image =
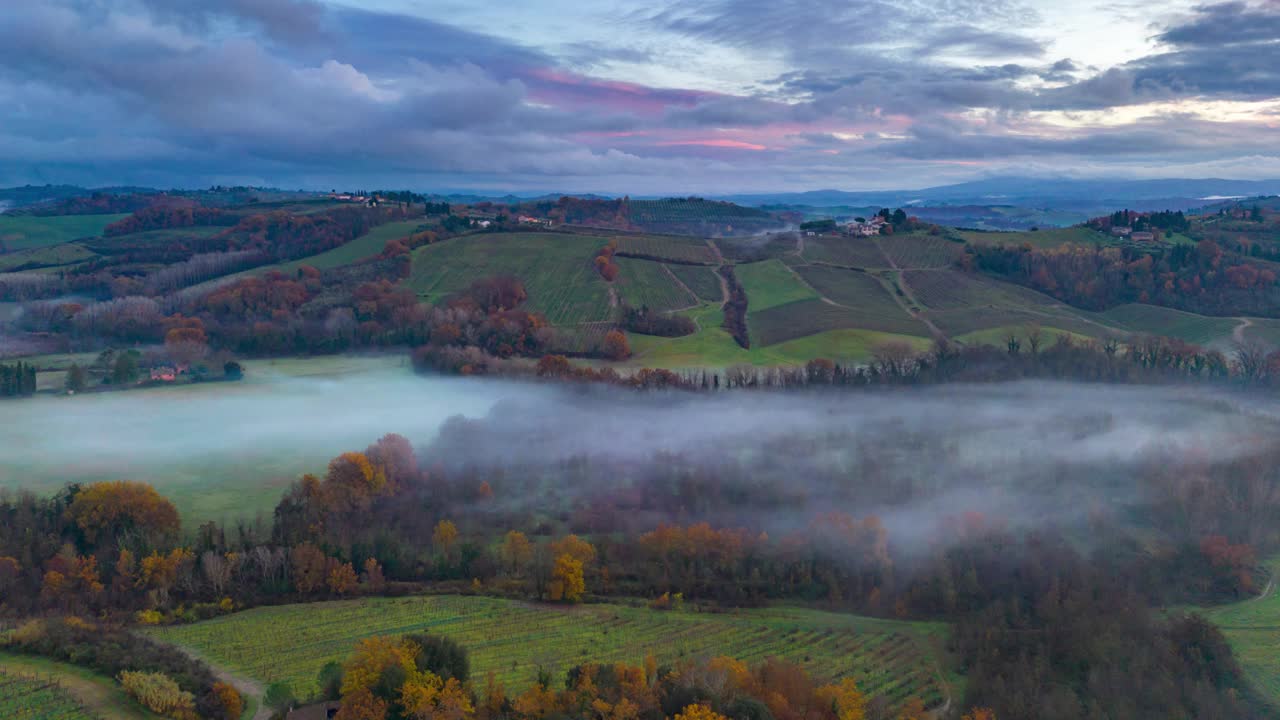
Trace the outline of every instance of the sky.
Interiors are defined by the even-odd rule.
[[[371,0],[352,4],[314,0],[0,0],[0,185],[53,182],[191,187],[235,183],[309,188],[668,194],[917,188],[992,176],[1280,178],[1280,0],[1201,4],[1184,0],[647,0]]]

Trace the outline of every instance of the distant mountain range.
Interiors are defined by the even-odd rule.
[[[1108,180],[1088,179],[1055,179],[1016,177],[1000,177],[922,189],[860,192],[825,190],[791,193],[749,194],[729,195],[717,198],[754,206],[857,207],[885,206],[890,207],[971,205],[976,206],[1000,205],[1055,210],[1136,209],[1189,209],[1227,198],[1280,194],[1280,180],[1248,181],[1217,179]]]

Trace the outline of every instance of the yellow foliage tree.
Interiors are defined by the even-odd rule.
[[[838,684],[825,686],[819,689],[819,695],[825,700],[832,702],[837,716],[839,720],[864,720],[866,715],[866,699],[852,678],[846,678]]]
[[[532,545],[525,534],[519,531],[514,530],[507,532],[500,550],[500,555],[504,565],[509,572],[514,575],[519,575],[522,569],[528,564],[532,557],[533,551]]]
[[[556,557],[567,554],[577,560],[584,566],[590,565],[595,560],[596,554],[595,548],[588,542],[572,534],[550,544],[551,554]]]
[[[578,602],[585,593],[585,584],[582,561],[568,554],[561,554],[556,559],[549,590],[550,600],[557,601]]]
[[[361,640],[357,645],[352,656],[344,665],[344,673],[341,688],[341,693],[345,701],[348,696],[354,696],[363,690],[370,690],[375,686],[384,671],[391,667],[400,666],[408,677],[416,673],[415,656],[420,648],[411,642],[398,638],[386,636],[376,636]]]
[[[726,716],[716,713],[708,704],[693,704],[685,707],[680,713],[675,716],[674,720],[729,720]]]
[[[898,716],[898,720],[923,720],[926,716],[926,710],[923,701],[917,697],[912,697],[907,700]]]
[[[434,528],[432,537],[433,543],[444,555],[449,556],[458,537],[458,530],[455,524],[449,520],[441,520]]]
[[[365,688],[348,695],[344,695],[340,709],[333,720],[385,720],[389,707],[387,703],[373,694],[371,690]]]
[[[970,711],[962,716],[962,720],[996,720],[996,716],[993,710],[989,708],[976,707],[970,709]]]

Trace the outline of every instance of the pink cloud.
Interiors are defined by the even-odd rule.
[[[694,139],[696,140],[670,141],[656,143],[660,146],[668,147],[675,146],[694,146],[737,149],[757,151],[768,150],[767,146],[738,140],[728,139]]]

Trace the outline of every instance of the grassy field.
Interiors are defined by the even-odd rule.
[[[913,694],[935,705],[951,695],[940,649],[947,631],[943,624],[898,622],[800,609],[759,609],[720,614],[650,610],[646,608],[604,604],[562,608],[485,597],[433,596],[390,599],[373,599],[259,608],[193,625],[162,628],[151,631],[157,638],[187,646],[216,664],[263,683],[286,681],[303,696],[316,690],[315,677],[325,662],[344,659],[360,637],[424,631],[450,636],[470,651],[472,677],[483,678],[492,670],[510,691],[519,692],[530,687],[540,666],[560,675],[574,665],[589,661],[641,663],[649,653],[666,663],[709,655],[728,655],[753,663],[775,655],[800,663],[824,681],[853,676],[864,693],[884,695],[898,702]]]
[[[341,451],[360,448],[382,435],[410,422],[403,417],[374,422],[368,434],[345,445],[316,447],[324,443],[281,443],[269,450],[240,448],[221,450],[200,445],[201,433],[216,433],[224,420],[185,417],[181,439],[203,449],[190,454],[161,452],[180,444],[169,436],[146,447],[157,452],[123,455],[114,451],[89,455],[43,453],[23,459],[14,458],[0,470],[0,488],[25,489],[42,494],[55,492],[69,482],[132,479],[151,483],[177,506],[186,527],[193,528],[204,520],[228,521],[271,512],[284,490],[304,472],[322,472],[330,459]],[[272,360],[245,360],[246,380],[239,383],[209,383],[130,390],[122,393],[87,394],[74,397],[46,396],[9,403],[0,417],[0,435],[15,443],[40,443],[40,437],[52,433],[85,433],[85,417],[97,417],[123,402],[133,412],[166,414],[175,406],[205,407],[212,414],[232,412],[263,396],[300,397],[291,387],[299,379],[325,383],[336,378],[358,382],[387,376],[412,378],[403,355],[382,357],[337,356]],[[60,367],[76,356],[46,356],[37,360],[45,367]],[[153,426],[158,422],[144,417],[131,421],[148,429],[143,432],[166,432]],[[229,422],[237,426],[264,419],[239,416]],[[429,402],[419,412],[426,418],[432,411]],[[95,439],[70,442],[79,447]],[[39,374],[42,385],[47,374]]]
[[[1113,237],[1089,228],[1076,227],[1048,228],[1035,231],[1017,232],[987,232],[955,231],[956,235],[975,245],[993,245],[1000,244],[1016,246],[1026,244],[1042,249],[1057,248],[1064,244],[1114,244]]]
[[[618,257],[616,261],[620,268],[620,274],[613,283],[623,302],[637,308],[646,306],[655,311],[666,311],[687,308],[697,304],[697,300],[681,285],[662,263],[652,261]],[[710,271],[707,268],[688,266],[706,273]]]
[[[148,711],[127,695],[113,680],[79,667],[42,658],[0,653],[0,718],[20,720],[89,720],[99,718],[114,720],[158,720],[159,716]],[[46,687],[55,682],[59,687],[55,690]]]
[[[1222,630],[1245,674],[1256,690],[1280,711],[1280,593],[1273,584],[1265,597],[1217,607],[1201,609],[1203,613]],[[1280,557],[1272,557],[1266,564],[1273,579],[1280,577]]]
[[[83,215],[40,217],[28,216],[0,215],[0,240],[9,251],[51,246],[68,242],[79,238],[100,236],[105,226],[129,216],[127,214],[109,214],[105,215]]]
[[[0,255],[0,272],[12,272],[24,267],[49,266],[65,266],[80,263],[98,256],[79,243],[64,243],[42,247],[36,247]]]
[[[1141,304],[1125,304],[1098,314],[1109,322],[1130,332],[1180,338],[1189,342],[1205,345],[1230,339],[1234,328],[1239,324],[1239,320],[1232,318],[1209,317],[1164,307]]]
[[[897,334],[861,328],[846,328],[822,331],[766,346],[756,342],[751,349],[743,350],[720,325],[722,314],[719,305],[705,305],[685,314],[697,320],[701,329],[693,335],[677,338],[665,338],[632,334],[629,339],[634,354],[627,364],[636,367],[651,367],[673,369],[725,368],[738,364],[800,366],[813,358],[822,357],[846,363],[858,363],[867,361],[876,346],[892,341],[906,342],[919,349],[926,349],[929,343],[924,337]]]
[[[552,324],[566,325],[607,320],[611,317],[607,284],[592,267],[592,260],[596,252],[608,242],[605,238],[568,234],[515,233],[471,236],[462,241],[451,240],[414,250],[411,276],[405,284],[429,301],[435,302],[454,292],[464,289],[475,280],[508,273],[522,279],[529,294],[529,309],[543,312]]]
[[[379,254],[388,241],[412,235],[423,223],[423,219],[418,219],[387,223],[379,226],[370,232],[350,242],[319,254],[286,263],[257,270],[258,273],[265,269],[276,269],[288,273],[304,265],[323,270],[349,264]]]
[[[778,306],[799,301],[816,299],[819,295],[783,263],[775,259],[737,266],[735,272],[737,278],[747,293],[749,310],[753,313]]]

